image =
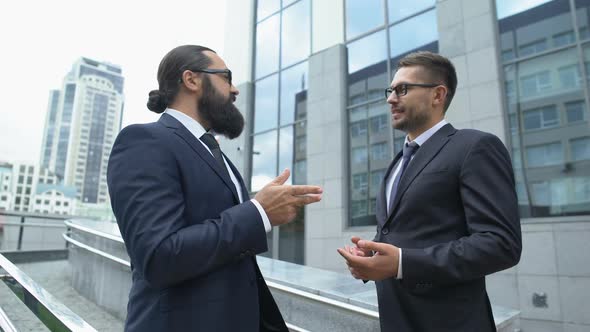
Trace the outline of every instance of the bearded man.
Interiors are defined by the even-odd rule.
[[[290,171],[285,171],[250,199],[244,182],[237,169],[221,151],[214,134],[224,135],[231,139],[239,136],[244,126],[244,119],[234,103],[239,92],[232,84],[231,72],[215,52],[203,46],[185,45],[173,49],[161,60],[157,75],[159,89],[150,92],[147,106],[152,112],[163,113],[158,122],[128,126],[122,130],[115,141],[109,162],[107,178],[113,210],[131,260],[132,280],[125,331],[287,331],[286,325],[256,263],[255,255],[267,251],[266,233],[276,226],[292,221],[297,213],[297,208],[321,200],[322,189],[316,186],[284,186]]]

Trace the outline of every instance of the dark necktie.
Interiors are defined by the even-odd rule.
[[[389,209],[389,213],[391,213],[393,209],[393,205],[395,200],[398,187],[400,180],[410,161],[413,155],[419,147],[417,143],[413,141],[413,142],[404,145],[403,149],[402,166],[399,172],[396,174],[390,195]]]
[[[224,162],[223,159],[220,147],[217,141],[213,135],[209,133],[204,133],[200,138],[200,139],[210,150],[221,169],[223,173],[229,177],[229,174]]]

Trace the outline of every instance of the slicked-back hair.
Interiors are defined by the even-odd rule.
[[[438,83],[446,86],[448,91],[445,101],[444,112],[446,112],[455,94],[457,83],[457,77],[454,65],[445,57],[435,53],[425,51],[421,51],[408,54],[398,62],[397,70],[404,67],[416,67],[418,66],[424,69],[424,73],[430,81],[429,83]]]
[[[204,69],[208,67],[212,61],[207,55],[202,52],[206,51],[215,52],[207,47],[196,45],[183,45],[173,49],[164,56],[158,67],[157,78],[159,86],[158,90],[152,90],[149,94],[149,98],[147,104],[148,109],[157,113],[162,113],[174,100],[179,92],[183,71],[190,70]]]

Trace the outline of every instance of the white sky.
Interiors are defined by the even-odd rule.
[[[77,0],[21,0],[2,2],[0,9],[0,161],[18,162],[23,161],[38,163],[50,89],[61,89],[62,81],[76,59],[82,56],[101,61],[105,61],[122,66],[124,81],[125,104],[123,126],[130,124],[155,121],[158,116],[146,109],[148,92],[157,88],[156,71],[161,58],[175,46],[186,44],[199,44],[212,48],[223,57],[226,0],[208,0],[126,1],[105,0],[97,1]]]

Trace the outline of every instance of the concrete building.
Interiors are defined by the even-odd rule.
[[[8,163],[4,162],[0,162],[0,210],[4,210],[4,211],[12,209],[12,205],[13,199],[11,188],[12,188],[12,165]]]
[[[54,90],[50,93],[40,164],[49,168],[68,186],[74,186],[77,190],[76,198],[82,202],[91,204],[108,205],[108,196],[106,182],[106,168],[109,155],[116,134],[120,131],[124,101],[123,90],[124,79],[120,67],[86,58],[80,58],[74,65],[64,80],[62,89],[58,91]]]
[[[590,318],[581,304],[590,299],[590,152],[589,102],[590,42],[590,2],[582,0],[427,0],[403,2],[392,0],[248,0],[228,2],[225,52],[222,56],[233,71],[234,82],[240,91],[237,104],[247,120],[244,134],[234,141],[222,141],[222,148],[245,176],[252,193],[287,167],[293,170],[292,182],[322,185],[325,192],[322,202],[308,207],[295,223],[274,230],[268,235],[270,257],[342,272],[346,269],[335,249],[348,243],[351,235],[373,238],[375,230],[375,196],[385,169],[400,148],[405,133],[392,130],[383,91],[390,84],[397,60],[414,50],[430,50],[449,57],[458,69],[459,86],[446,118],[457,128],[474,128],[493,133],[505,143],[512,155],[519,199],[524,247],[521,263],[516,267],[488,277],[488,289],[493,303],[521,310],[523,331],[565,331],[590,329]]]
[[[38,173],[35,165],[24,163],[16,163],[12,165],[12,186],[11,190],[13,198],[12,210],[20,212],[30,212],[30,206],[38,181]]]

